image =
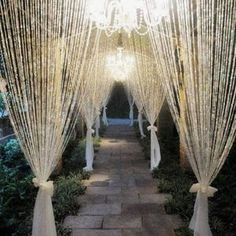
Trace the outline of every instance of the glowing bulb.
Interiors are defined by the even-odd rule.
[[[109,71],[114,79],[119,81],[123,81],[126,80],[134,67],[135,59],[133,56],[126,54],[125,55],[122,47],[118,47],[117,49],[117,53],[114,55],[108,55],[107,58],[107,62],[106,66]]]

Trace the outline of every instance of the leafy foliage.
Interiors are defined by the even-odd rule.
[[[77,212],[79,207],[77,199],[79,195],[84,194],[86,187],[83,186],[81,182],[83,178],[83,175],[79,174],[74,174],[72,173],[68,176],[62,176],[57,179],[55,183],[56,187],[53,199],[55,218],[58,222],[64,219],[66,215],[70,215],[68,214],[75,215]]]
[[[31,215],[35,197],[36,195],[37,189],[34,188],[32,184],[32,176],[28,165],[24,158],[19,145],[16,140],[11,140],[3,147],[1,147],[0,172],[0,230],[2,235],[25,235],[20,226],[27,219],[29,219],[29,215]]]
[[[35,199],[38,190],[32,185],[32,176],[31,171],[20,149],[20,146],[17,140],[11,140],[4,146],[0,146],[0,152],[1,156],[0,163],[0,229],[1,235],[10,235],[14,236],[31,235],[32,220],[32,216]],[[78,145],[78,140],[70,142],[64,154],[65,161],[65,165],[63,169],[63,175],[59,177],[54,175],[53,179],[55,184],[55,192],[53,197],[54,211],[58,235],[69,236],[70,231],[61,226],[65,216],[69,214],[76,214],[79,207],[77,201],[78,196],[84,193],[85,188],[82,184],[82,179],[89,178],[88,173],[83,173],[81,169],[83,160],[77,157],[84,157],[85,143],[81,141]]]

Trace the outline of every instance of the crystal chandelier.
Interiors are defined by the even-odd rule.
[[[158,25],[163,18],[163,17],[167,16],[166,0],[149,0],[151,3],[151,7],[147,11],[147,5],[146,0],[99,0],[99,4],[97,0],[88,0],[88,13],[91,21],[95,24],[97,28],[105,31],[107,36],[111,36],[115,32],[123,30],[129,34],[133,31],[141,35],[147,34],[149,27]]]
[[[115,55],[108,55],[107,58],[107,68],[116,81],[122,81],[126,80],[131,72],[134,65],[135,60],[132,56],[125,53],[124,54],[124,50],[122,47],[118,47]]]
[[[125,81],[128,77],[132,71],[133,67],[134,69],[135,61],[135,57],[125,52],[124,49],[122,41],[122,36],[120,33],[118,41],[118,45],[117,50],[115,54],[108,55],[107,58],[106,67],[111,74],[113,78],[117,81]]]

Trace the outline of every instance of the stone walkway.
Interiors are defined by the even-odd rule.
[[[169,195],[158,193],[157,185],[150,174],[148,161],[144,160],[142,149],[137,140],[133,129],[126,126],[110,126],[107,130],[102,142],[99,152],[96,156],[94,167],[94,171],[89,180],[85,181],[87,188],[85,196],[79,197],[80,208],[77,216],[70,216],[65,219],[65,225],[72,228],[72,236],[174,236],[174,228],[178,227],[178,217],[167,215],[164,209],[164,203]]]

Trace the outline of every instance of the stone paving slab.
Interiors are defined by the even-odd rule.
[[[94,172],[91,176],[89,180],[87,181],[107,181],[112,177],[106,173],[107,174],[102,174],[96,173]]]
[[[140,194],[140,202],[143,203],[150,203],[165,204],[168,199],[172,197],[170,194],[162,194],[158,193],[160,194]]]
[[[134,203],[132,204],[122,204],[122,207],[121,214],[126,215],[146,215],[159,213],[164,215],[165,213],[164,208],[165,207],[159,204],[151,203]]]
[[[156,188],[153,184],[152,186],[136,187],[138,186],[134,187],[122,187],[122,192],[127,193],[131,192],[129,191],[140,194],[146,193],[151,194],[157,193],[157,186]]]
[[[98,229],[102,227],[103,220],[103,216],[67,216],[64,222],[64,226],[69,228],[74,227],[72,228],[89,229]]]
[[[83,184],[88,187],[90,186],[91,187],[108,187],[109,185],[109,181],[96,181],[87,180],[83,181]]]
[[[87,187],[87,194],[103,195],[119,194],[121,193],[121,187]]]
[[[112,195],[107,196],[107,203],[139,203],[140,201],[139,195],[135,193],[126,193],[128,194],[120,193],[122,194]]]
[[[143,236],[143,234],[142,229],[123,229],[122,232],[122,236]]]
[[[109,181],[109,186],[112,187],[134,187],[136,186],[135,179],[133,176],[128,177],[130,178],[123,178],[119,180],[113,180]]]
[[[141,228],[142,226],[142,217],[140,216],[128,215],[124,215],[126,216],[106,216],[104,217],[103,228],[106,229],[121,229],[126,228],[124,229],[137,228]]]
[[[174,230],[168,220],[160,214],[150,214],[143,217],[143,235],[148,236],[175,236]]]
[[[88,230],[83,230],[79,229],[81,230],[76,229],[78,230],[73,230],[72,235],[73,236],[122,236],[122,234],[121,230],[90,230],[92,229]]]
[[[94,194],[90,195],[91,194],[88,194],[78,197],[78,201],[79,205],[84,204],[84,205],[91,204],[105,204],[107,200],[106,201],[107,197],[106,195],[98,195]]]
[[[179,218],[175,216],[170,216],[165,213],[164,204],[166,200],[171,195],[159,193],[158,184],[152,177],[149,167],[149,161],[145,160],[143,150],[138,142],[136,135],[133,129],[125,126],[110,126],[107,131],[97,154],[93,171],[89,180],[83,182],[87,186],[86,195],[78,197],[78,202],[81,206],[78,212],[78,216],[70,216],[65,219],[65,225],[72,228],[72,236],[174,236],[174,229],[180,226]]]
[[[79,211],[79,215],[91,215],[89,216],[98,215],[116,215],[121,214],[121,204],[119,203],[115,203],[113,204],[91,204],[83,205],[81,206]]]

